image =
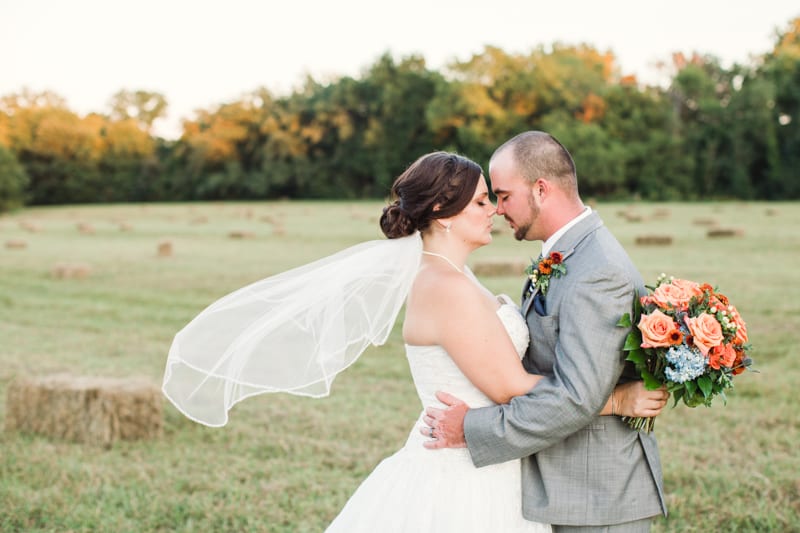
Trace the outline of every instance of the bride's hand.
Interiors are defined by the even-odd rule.
[[[622,416],[633,417],[654,417],[658,415],[666,404],[669,398],[669,394],[664,387],[654,390],[647,390],[642,381],[632,381],[616,387],[613,393],[615,406],[614,414]]]

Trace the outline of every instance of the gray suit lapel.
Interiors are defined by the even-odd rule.
[[[591,211],[593,212],[569,230],[554,244],[552,249],[560,251],[565,254],[573,252],[585,238],[604,225],[596,211]]]

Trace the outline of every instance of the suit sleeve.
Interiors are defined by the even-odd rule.
[[[588,272],[574,283],[560,308],[553,374],[544,378],[527,395],[516,397],[508,404],[469,410],[464,422],[465,436],[473,462],[477,467],[498,463],[531,455],[560,441],[589,424],[601,411],[619,378],[624,364],[622,348],[627,330],[616,326],[620,317],[631,309],[635,286],[622,269],[608,265],[599,269]]]

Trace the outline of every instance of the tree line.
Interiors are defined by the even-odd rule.
[[[440,149],[463,153],[485,166],[495,146],[522,130],[537,129],[552,133],[567,146],[576,160],[582,197],[609,199],[640,198],[648,200],[755,199],[798,199],[800,190],[800,16],[776,33],[773,49],[748,63],[724,67],[714,55],[673,55],[671,63],[663,65],[665,84],[647,85],[630,76],[621,76],[613,55],[588,45],[556,44],[513,54],[491,46],[465,61],[456,61],[439,71],[428,68],[423,57],[414,55],[397,59],[385,53],[357,77],[343,77],[324,83],[309,76],[299,89],[282,96],[260,87],[236,100],[200,110],[184,122],[181,138],[168,141],[153,134],[153,122],[164,115],[168,104],[158,92],[122,90],[112,97],[105,111],[79,116],[57,94],[22,92],[0,97],[0,211],[24,204],[303,198],[385,198],[393,179],[422,153]]]

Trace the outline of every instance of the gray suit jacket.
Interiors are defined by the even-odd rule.
[[[514,398],[509,404],[469,410],[464,423],[466,439],[474,464],[479,467],[522,457],[522,513],[527,519],[559,525],[610,525],[666,513],[661,468],[655,436],[631,430],[618,416],[598,416],[616,384],[637,378],[632,368],[626,365],[622,348],[627,331],[615,325],[623,314],[632,310],[635,288],[644,294],[644,285],[640,275],[621,245],[605,227],[597,213],[593,213],[562,236],[552,249],[565,254],[566,274],[560,278],[551,278],[543,315],[531,303],[532,298],[523,298],[523,307],[531,334],[531,343],[524,360],[527,370],[546,376],[527,395]]]

